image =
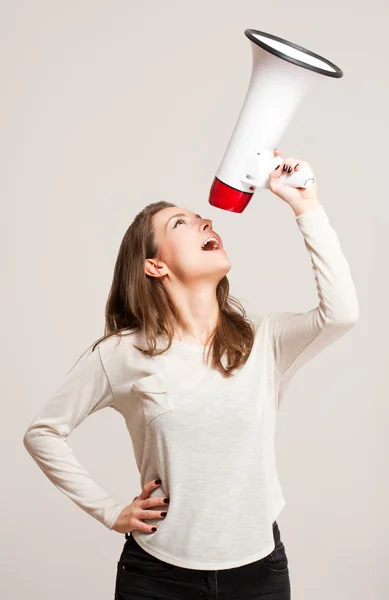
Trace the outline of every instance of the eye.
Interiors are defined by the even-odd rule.
[[[177,220],[174,226],[173,225],[173,229],[176,228],[176,227],[179,222],[184,222],[185,224],[185,220],[181,218],[177,219]]]

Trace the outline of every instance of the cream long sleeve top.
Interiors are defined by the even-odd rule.
[[[174,340],[168,352],[156,357],[144,357],[132,344],[145,344],[139,333],[133,330],[108,338],[83,356],[29,425],[23,440],[27,450],[53,484],[86,512],[110,529],[124,507],[132,501],[121,502],[97,483],[78,460],[68,444],[67,437],[89,415],[108,406],[122,414],[132,442],[136,463],[140,473],[140,489],[146,482],[159,477],[163,482],[150,496],[170,497],[166,518],[144,520],[158,528],[154,534],[134,529],[132,533],[140,547],[161,560],[186,568],[216,570],[241,566],[267,556],[274,548],[272,525],[285,505],[277,473],[274,439],[277,411],[286,386],[296,371],[326,347],[349,331],[357,321],[359,310],[356,293],[348,264],[322,204],[295,217],[310,257],[318,295],[319,304],[307,312],[278,312],[255,318],[255,340],[249,359],[229,380],[206,365],[203,359],[203,347]]]

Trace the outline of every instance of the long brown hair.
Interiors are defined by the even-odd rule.
[[[105,328],[104,335],[94,343],[92,351],[102,340],[128,329],[141,332],[147,343],[147,347],[133,346],[145,355],[154,356],[162,354],[170,348],[174,334],[174,324],[178,315],[160,279],[147,275],[144,270],[145,259],[157,257],[159,252],[155,239],[152,218],[160,210],[177,205],[164,201],[158,201],[148,205],[138,213],[124,235],[119,250],[114,270],[113,280],[105,308]],[[220,308],[218,322],[208,338],[209,349],[207,359],[212,354],[211,367],[217,369],[226,377],[230,377],[233,371],[244,365],[249,356],[254,342],[255,330],[253,323],[246,317],[246,312],[239,300],[229,296],[229,282],[226,275],[219,282],[216,290],[217,300]],[[156,338],[165,334],[168,338],[166,347],[158,350]],[[222,363],[222,358],[225,353],[227,358],[226,367]]]

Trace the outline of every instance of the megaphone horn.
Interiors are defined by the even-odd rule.
[[[269,174],[282,160],[279,156],[274,157],[273,152],[303,98],[313,84],[318,83],[322,75],[334,78],[341,78],[343,74],[342,70],[330,61],[296,44],[271,34],[248,28],[244,33],[251,43],[253,56],[252,71],[247,94],[227,148],[210,190],[209,203],[213,206],[240,214],[246,208],[257,187],[269,190]],[[306,166],[293,174],[280,176],[282,183],[295,187],[310,187],[314,181],[312,171]]]

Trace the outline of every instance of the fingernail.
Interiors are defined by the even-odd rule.
[[[152,527],[152,532],[154,532],[158,529],[156,527]]]
[[[289,166],[288,171],[288,173],[291,173],[293,169],[292,170],[292,166]]]
[[[164,501],[164,503],[168,503],[167,504],[170,502],[169,498],[165,498]]]
[[[161,479],[156,479],[155,482],[155,484],[160,484],[161,483]]]
[[[283,171],[286,171],[288,167],[289,166],[285,164],[283,167]]]
[[[294,168],[295,170],[299,167],[299,163],[297,163]]]
[[[276,170],[281,166],[279,165],[274,169]]]
[[[167,512],[161,512],[161,516],[165,517],[167,514]]]

